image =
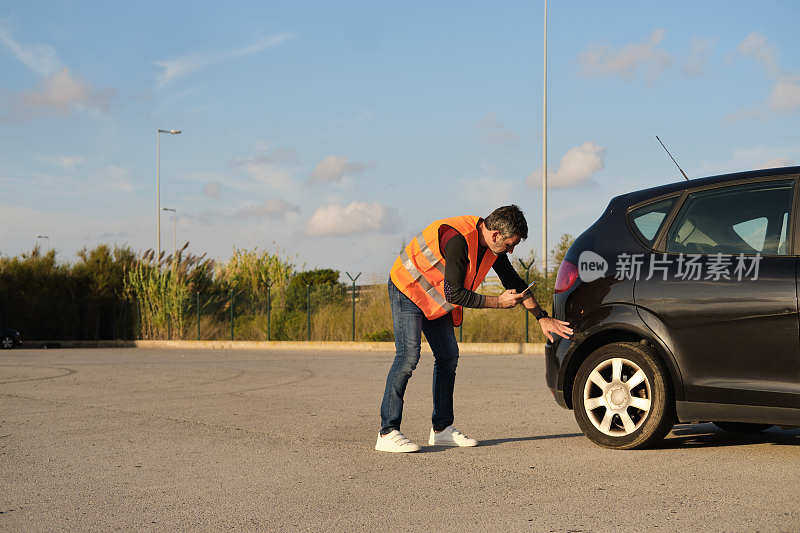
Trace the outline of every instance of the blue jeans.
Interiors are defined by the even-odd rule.
[[[403,398],[408,381],[420,358],[421,333],[424,333],[434,355],[433,376],[433,403],[432,424],[434,430],[440,431],[453,423],[453,392],[459,351],[450,314],[434,320],[427,320],[418,306],[406,296],[389,279],[388,290],[393,322],[396,350],[396,355],[388,374],[381,409],[381,433],[385,434],[395,429],[399,430],[402,418]]]

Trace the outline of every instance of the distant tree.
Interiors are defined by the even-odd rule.
[[[551,251],[551,256],[553,260],[554,269],[557,271],[567,252],[574,242],[574,237],[569,234],[562,234],[559,241]]]
[[[308,271],[301,272],[292,277],[287,290],[286,301],[286,307],[288,311],[306,310],[306,306],[307,286],[311,286],[315,294],[326,290],[335,294],[338,292],[333,287],[342,287],[338,280],[340,276],[339,271],[330,269],[317,269]]]

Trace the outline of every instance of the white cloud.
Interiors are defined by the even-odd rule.
[[[284,190],[289,189],[295,185],[293,177],[294,173],[293,167],[298,164],[299,158],[296,151],[291,148],[277,148],[269,150],[259,153],[254,156],[245,158],[237,158],[231,161],[231,166],[242,169],[250,179],[260,185],[267,185],[275,189]]]
[[[291,204],[281,199],[270,199],[260,204],[249,204],[241,207],[235,210],[232,215],[235,218],[265,218],[276,219],[283,218],[286,214],[299,212],[299,207]]]
[[[644,78],[649,83],[653,83],[672,63],[671,55],[658,47],[665,35],[665,29],[655,29],[646,42],[628,44],[617,50],[611,47],[602,45],[592,45],[579,55],[578,61],[582,66],[582,73],[587,76],[618,76],[627,81],[633,80],[638,74],[639,70],[644,71]]]
[[[306,234],[313,236],[347,235],[351,234],[393,230],[397,227],[397,216],[394,209],[375,203],[353,202],[347,205],[331,204],[319,207],[312,215],[306,226]]]
[[[590,141],[569,149],[562,158],[558,170],[554,173],[548,172],[548,186],[555,188],[568,188],[584,183],[596,172],[603,169],[606,149]],[[529,185],[534,186],[541,183],[541,169],[530,174],[526,180]]]
[[[89,84],[73,74],[59,60],[55,51],[51,46],[42,44],[24,45],[14,40],[7,28],[0,26],[0,42],[14,54],[16,58],[34,72],[43,77],[36,88],[14,94],[8,99],[8,111],[0,116],[0,120],[21,120],[43,115],[66,115],[75,110],[106,111],[116,90],[111,89],[95,89]]]
[[[800,108],[800,85],[795,80],[787,79],[781,79],[776,82],[769,97],[768,103],[770,108],[774,111],[778,112],[783,111],[794,111]]]
[[[758,146],[735,149],[727,160],[721,161],[703,161],[697,171],[697,176],[713,175],[765,168],[773,168],[785,166],[793,166],[796,161],[800,160],[800,146],[785,146]]]
[[[29,113],[34,115],[51,113],[58,114],[67,114],[76,109],[90,109],[102,111],[107,111],[111,99],[115,91],[111,90],[95,90],[83,80],[72,75],[66,67],[46,78],[40,83],[38,88],[20,93],[17,99],[17,110],[24,114]]]
[[[269,48],[277,46],[292,38],[293,34],[285,33],[264,37],[251,44],[241,48],[220,52],[213,52],[202,54],[190,54],[171,59],[155,61],[155,65],[161,68],[162,72],[158,76],[157,81],[158,87],[163,87],[177,79],[202,69],[236,58],[257,53]]]
[[[312,172],[310,180],[313,183],[341,183],[345,176],[349,175],[360,174],[368,167],[365,164],[356,162],[349,162],[346,157],[334,155],[329,155],[324,158],[317,164]]]
[[[49,163],[57,166],[66,170],[72,170],[83,165],[86,161],[85,157],[81,156],[74,156],[61,155],[57,156],[42,156],[40,159]]]
[[[689,55],[684,64],[682,65],[681,70],[684,75],[691,78],[699,77],[705,74],[706,66],[711,49],[713,46],[713,41],[707,39],[693,38]]]
[[[764,35],[757,32],[752,32],[740,43],[737,49],[741,54],[755,59],[762,65],[770,76],[775,77],[780,74],[780,70],[777,59],[777,53],[774,47],[769,43]]]
[[[254,202],[248,202],[237,207],[220,209],[210,209],[200,212],[185,211],[181,217],[205,225],[213,225],[229,221],[240,226],[233,231],[241,231],[241,224],[250,224],[250,228],[255,224],[269,220],[285,220],[296,217],[300,212],[300,207],[279,198],[272,198],[260,203]]]
[[[795,162],[791,160],[783,158],[776,158],[767,161],[755,168],[760,168],[767,169],[774,168],[795,166]]]
[[[754,59],[764,67],[767,77],[774,80],[770,93],[766,101],[752,108],[729,114],[725,119],[736,120],[748,118],[767,118],[772,113],[789,113],[800,110],[800,76],[785,72],[780,68],[777,51],[764,35],[753,31],[742,41],[737,48],[740,54]]]
[[[478,127],[483,132],[484,140],[491,144],[511,145],[516,143],[518,139],[517,135],[512,131],[507,128],[494,112],[488,112],[478,123]]]
[[[15,40],[8,29],[0,24],[0,42],[4,45],[14,54],[16,58],[34,72],[42,76],[48,76],[53,74],[61,68],[61,64],[53,47],[43,44],[34,44],[28,45],[22,44]]]

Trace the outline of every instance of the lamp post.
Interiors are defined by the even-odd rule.
[[[176,209],[170,208],[162,208],[162,212],[163,211],[173,212],[173,257],[176,258],[177,256],[177,239],[176,237],[177,231],[176,227],[177,223],[177,213]]]
[[[543,75],[544,80],[543,87],[543,131],[542,154],[542,253],[543,271],[544,279],[547,280],[548,270],[547,223],[547,136],[547,0],[545,0],[544,9],[544,44],[543,65],[544,63]]]
[[[160,260],[161,246],[160,215],[161,210],[160,203],[160,134],[163,133],[174,135],[180,134],[182,130],[177,130],[173,129],[171,130],[157,129],[157,150],[156,189],[157,226],[157,253],[156,260]]]

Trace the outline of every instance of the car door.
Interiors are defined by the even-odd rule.
[[[800,337],[797,290],[797,259],[793,254],[793,207],[797,196],[795,179],[778,179],[709,187],[685,193],[677,212],[662,233],[657,244],[666,254],[653,254],[650,262],[672,270],[666,276],[663,269],[646,268],[648,275],[636,283],[635,300],[645,321],[656,322],[668,337],[683,378],[686,401],[758,406],[800,408]]]

